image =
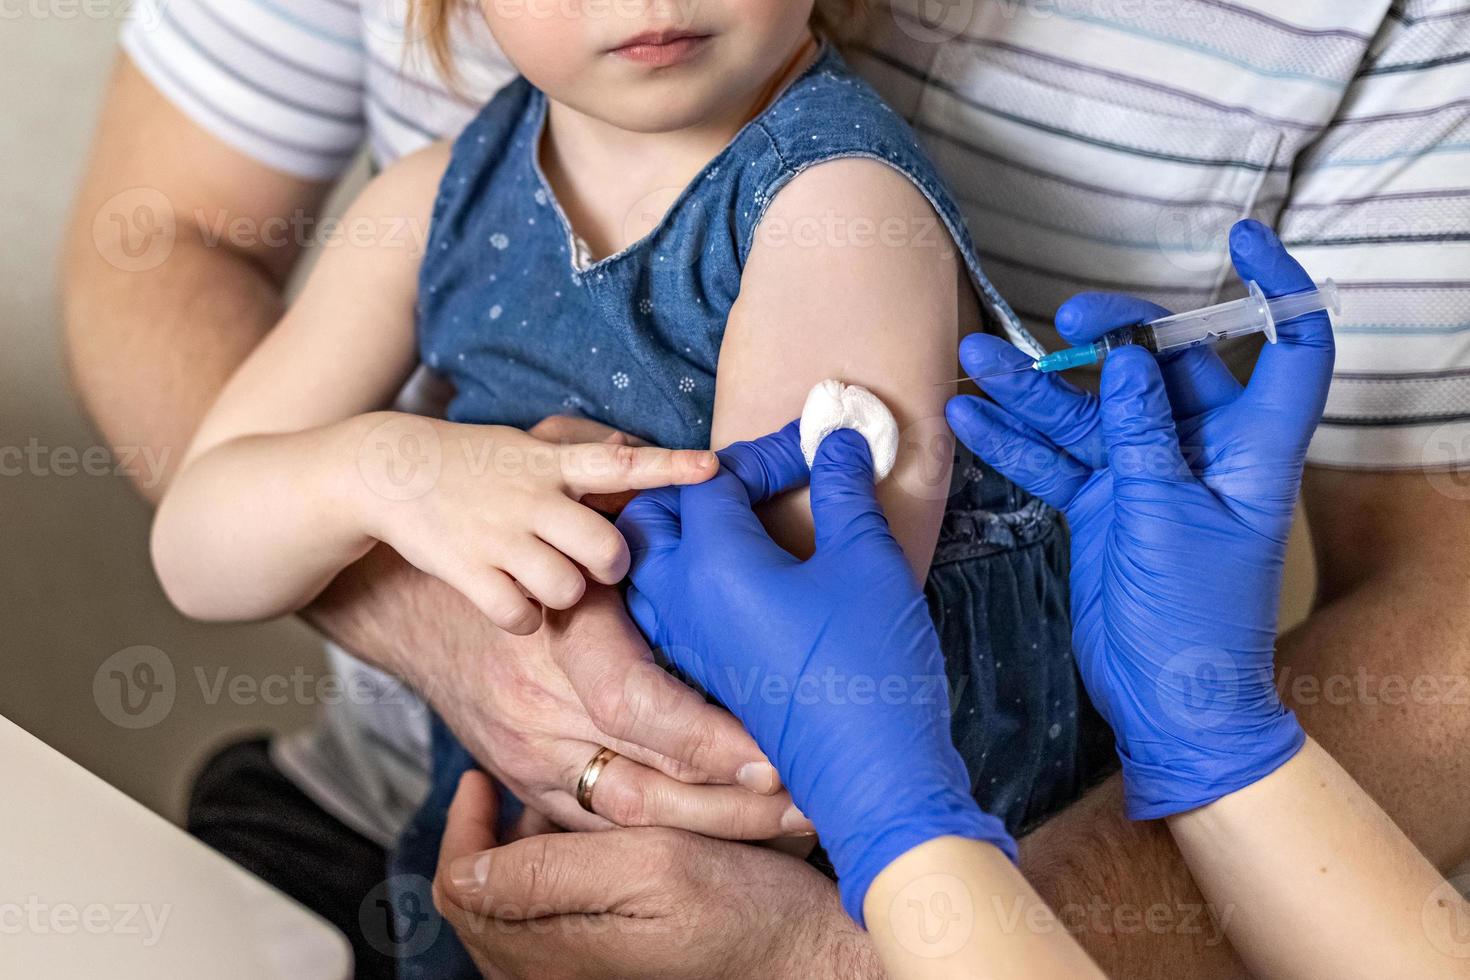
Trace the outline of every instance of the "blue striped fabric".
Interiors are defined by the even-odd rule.
[[[1386,469],[1470,464],[1470,3],[1462,0],[886,0],[851,60],[915,126],[961,201],[992,280],[1035,335],[1055,345],[1049,319],[1063,299],[1081,289],[1126,289],[1177,309],[1239,294],[1222,247],[1227,226],[1246,215],[1272,223],[1318,278],[1335,277],[1343,291],[1338,375],[1310,458],[1318,465]],[[148,0],[124,35],[125,50],[165,94],[209,130],[272,167],[314,180],[337,176],[364,142],[382,165],[436,138],[455,135],[483,101],[514,74],[476,15],[455,24],[461,79],[457,93],[440,79],[404,29],[406,0]]]

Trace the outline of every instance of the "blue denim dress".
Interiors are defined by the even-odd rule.
[[[668,448],[708,447],[718,354],[757,226],[779,189],[805,169],[833,159],[859,157],[882,161],[913,182],[937,211],[969,266],[987,324],[1034,351],[1035,343],[986,279],[956,205],[905,123],[828,47],[812,66],[702,170],[649,235],[611,257],[588,262],[537,161],[547,99],[522,78],[501,92],[458,139],[438,197],[420,282],[419,343],[423,361],[453,382],[452,421],[530,427],[549,415],[577,413]],[[955,742],[969,767],[975,799],[1019,833],[1069,802],[1107,770],[1112,740],[1081,692],[1070,650],[1065,530],[1058,515],[961,450],[926,591],[949,665]],[[434,788],[401,842],[392,866],[404,879],[431,877],[446,808],[460,774],[474,763],[441,723],[433,732]],[[403,976],[443,976],[449,967],[438,956],[454,937],[441,935],[425,958],[406,958]]]

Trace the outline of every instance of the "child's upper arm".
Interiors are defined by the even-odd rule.
[[[449,144],[436,144],[393,165],[366,186],[332,235],[324,235],[319,257],[301,292],[281,320],[237,370],[202,423],[188,454],[191,458],[239,436],[300,431],[387,406],[416,366],[415,319],[418,275],[438,186],[449,160]]]
[[[965,264],[937,213],[909,180],[885,164],[869,159],[842,159],[808,169],[780,191],[763,217],[742,276],[740,295],[731,312],[719,360],[712,438],[715,447],[770,432],[799,415],[809,388],[829,377],[871,388],[893,412],[903,434],[897,465],[878,493],[897,536],[921,578],[930,561],[948,493],[952,446],[942,411],[953,386],[937,384],[955,377],[956,348],[962,324],[974,322],[976,308]],[[787,547],[803,555],[811,549],[811,518],[803,493],[777,503],[766,517],[773,533]]]

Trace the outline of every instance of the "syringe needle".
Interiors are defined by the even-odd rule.
[[[1034,366],[1026,366],[1013,369],[993,372],[972,378],[968,376],[946,381],[936,382],[935,386],[963,383],[971,381],[980,382],[990,379],[1034,370]]]

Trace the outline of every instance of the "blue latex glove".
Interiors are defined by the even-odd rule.
[[[897,856],[935,837],[954,835],[992,842],[1015,860],[1015,845],[1000,820],[982,812],[970,796],[968,773],[951,740],[945,666],[927,604],[874,496],[874,473],[866,441],[852,430],[835,431],[819,448],[810,476],[816,548],[813,558],[801,562],[772,541],[750,506],[806,480],[796,423],[776,434],[720,452],[722,472],[704,485],[647,492],[630,503],[617,523],[633,554],[629,610],[655,646],[738,716],[779,771],[795,802],[814,823],[837,871],[845,909],[861,924],[863,900],[874,877]]]
[[[1094,702],[1113,728],[1123,767],[1127,812],[1135,819],[1157,818],[1201,806],[1265,777],[1297,753],[1305,734],[1273,688],[1273,658],[1284,557],[1308,443],[1325,403],[1335,353],[1330,323],[1324,312],[1280,324],[1279,343],[1262,350],[1248,387],[1242,389],[1211,350],[1200,348],[1157,359],[1139,347],[1112,352],[1103,366],[1100,401],[1055,376],[1025,372],[982,382],[995,405],[970,396],[951,400],[947,415],[957,435],[995,468],[1062,511],[1071,525],[1074,644],[1083,680]],[[1229,241],[1236,270],[1271,297],[1310,288],[1313,283],[1269,229],[1255,221],[1237,223]],[[1089,342],[1109,330],[1164,314],[1161,307],[1123,296],[1085,293],[1063,305],[1055,321],[1069,344]],[[974,336],[962,344],[961,361],[974,377],[1030,361],[997,337]]]

